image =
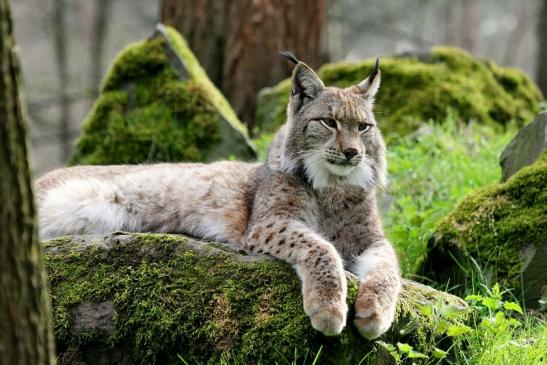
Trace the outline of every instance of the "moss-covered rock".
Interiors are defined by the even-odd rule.
[[[500,157],[500,165],[502,169],[502,181],[506,180],[512,175],[522,168],[531,164],[539,157],[544,150],[547,150],[547,110],[537,116],[534,121],[520,129],[518,133],[505,148]]]
[[[158,25],[156,34],[150,39],[129,45],[115,59],[103,83],[100,95],[84,122],[81,135],[77,141],[75,151],[71,160],[72,164],[112,164],[163,161],[210,161],[224,158],[255,159],[255,151],[246,130],[222,94],[210,81],[180,34],[171,28]]]
[[[515,289],[515,294],[520,295],[522,291],[529,306],[537,306],[543,290],[547,287],[547,266],[545,262],[547,251],[547,151],[545,151],[535,163],[519,171],[506,182],[491,186],[471,194],[462,200],[449,215],[440,222],[433,237],[430,241],[428,254],[420,274],[452,285],[461,284],[465,288],[478,275],[482,275],[493,282],[499,282],[507,287]]]
[[[524,73],[516,69],[500,67],[489,61],[475,58],[463,51],[455,48],[437,47],[430,52],[419,55],[399,57],[387,57],[381,59],[382,83],[377,98],[376,115],[384,133],[390,136],[397,134],[402,135],[414,130],[424,121],[445,119],[448,113],[454,113],[465,121],[474,120],[481,123],[504,124],[514,120],[519,126],[534,118],[539,110],[539,102],[542,98],[539,89]],[[256,114],[257,124],[265,132],[270,132],[286,121],[286,108],[290,86],[289,80],[285,80],[276,86],[262,90],[259,95]],[[325,65],[318,70],[319,75],[327,85],[346,87],[359,82],[373,70],[374,60],[370,59],[357,63],[337,63]]]
[[[78,236],[55,239],[45,243],[45,253],[53,303],[54,327],[61,364],[76,363],[101,364],[105,363],[142,364],[159,363],[163,364],[182,363],[179,356],[189,363],[216,364],[223,357],[229,358],[231,363],[254,364],[270,364],[296,361],[300,364],[305,356],[312,358],[322,347],[321,364],[357,364],[369,351],[368,363],[377,364],[389,363],[386,353],[361,337],[351,323],[339,337],[324,337],[313,329],[302,307],[301,286],[295,271],[286,263],[263,256],[249,256],[220,244],[199,242],[179,235],[131,234],[116,233],[109,236]],[[406,281],[399,302],[396,325],[381,339],[387,342],[406,342],[423,349],[432,338],[431,319],[421,310],[424,305],[440,301],[459,308],[466,308],[465,302],[456,297],[410,281]],[[348,273],[348,303],[354,303],[358,288],[356,278]]]

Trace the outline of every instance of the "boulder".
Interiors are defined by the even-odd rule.
[[[502,181],[506,181],[511,176],[522,168],[533,163],[547,147],[547,110],[537,116],[533,122],[520,129],[518,133],[502,152],[500,159],[500,163],[502,170]]]
[[[541,92],[529,77],[519,70],[499,66],[490,61],[476,58],[460,49],[445,47],[437,47],[428,52],[381,58],[380,66],[382,73],[382,85],[377,95],[376,116],[386,137],[406,134],[415,130],[423,123],[431,119],[441,121],[451,114],[466,121],[471,120],[484,124],[503,125],[512,121],[522,125],[533,118],[539,110],[539,103],[542,99]],[[264,89],[259,93],[256,115],[256,124],[265,133],[271,132],[286,121],[286,109],[291,81],[286,80],[275,86]],[[371,73],[374,65],[374,58],[355,63],[341,63],[326,64],[317,71],[327,85],[346,87],[359,82]]]
[[[478,276],[482,276],[479,281],[500,282],[503,286],[514,289],[514,295],[523,294],[528,307],[537,307],[539,299],[547,294],[547,266],[545,262],[547,255],[547,150],[540,157],[531,165],[523,168],[505,182],[491,186],[470,194],[462,200],[448,216],[441,220],[429,244],[427,257],[420,271],[421,275],[431,278],[441,283],[449,282],[451,286],[461,284],[464,289]]]
[[[156,33],[150,39],[129,45],[116,57],[102,85],[101,92],[92,109],[84,121],[81,134],[76,143],[75,151],[71,159],[71,164],[115,164],[166,161],[209,161],[228,158],[250,160],[256,157],[255,149],[248,136],[248,132],[222,94],[211,82],[181,35],[172,28],[158,25]]]
[[[267,364],[291,362],[301,363],[306,356],[311,359],[320,351],[320,364],[355,364],[368,354],[368,363],[377,364],[392,363],[385,350],[360,336],[350,320],[347,327],[339,337],[325,337],[313,329],[302,308],[301,285],[297,275],[289,264],[266,256],[249,255],[219,243],[202,242],[180,235],[152,234],[132,234],[119,232],[105,236],[80,236],[64,237],[44,242],[44,248],[53,304],[54,327],[60,364],[152,364],[195,363],[219,363],[221,359],[229,359],[229,363],[254,364]],[[380,339],[389,343],[408,342],[418,351],[439,340],[432,334],[434,326],[423,307],[440,302],[466,312],[467,306],[462,299],[405,279],[398,305],[396,321],[393,328]],[[348,272],[348,302],[352,309],[358,289],[357,278]],[[355,314],[351,309],[349,319]]]

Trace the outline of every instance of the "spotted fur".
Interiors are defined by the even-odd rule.
[[[184,233],[207,239],[224,241],[252,253],[268,254],[291,263],[302,280],[304,311],[310,317],[313,327],[326,335],[338,335],[345,326],[347,314],[345,268],[359,276],[361,280],[354,322],[361,334],[368,338],[374,338],[385,332],[393,321],[396,301],[400,288],[400,277],[397,259],[393,248],[384,235],[376,205],[376,188],[384,183],[386,171],[385,146],[372,112],[373,100],[380,83],[380,70],[359,84],[345,89],[327,87],[307,65],[297,60],[292,79],[292,93],[288,107],[288,121],[275,135],[266,163],[220,162],[209,164],[164,164],[129,166],[94,166],[65,168],[48,174],[37,181],[36,187],[41,235],[45,239],[68,234],[102,234],[117,230],[144,232]]]

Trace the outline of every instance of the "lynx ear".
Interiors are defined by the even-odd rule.
[[[324,89],[324,84],[310,67],[300,61],[293,70],[292,81],[292,89],[291,96],[295,112],[299,110],[304,105],[318,96]]]
[[[356,93],[360,94],[367,99],[372,100],[376,94],[379,88],[381,79],[381,72],[379,68],[379,58],[376,59],[375,67],[372,73],[364,80],[350,89]]]

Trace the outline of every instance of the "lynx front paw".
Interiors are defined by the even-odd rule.
[[[358,297],[355,304],[356,313],[354,323],[361,335],[370,340],[377,338],[387,331],[391,327],[395,314],[395,305],[397,293],[387,293],[371,287],[365,283],[361,283]]]
[[[345,301],[335,302],[324,302],[322,303],[317,301],[311,300],[309,304],[305,306],[305,312],[310,317],[311,323],[313,328],[327,336],[334,336],[341,333],[346,324],[347,311],[348,311],[347,305]]]

